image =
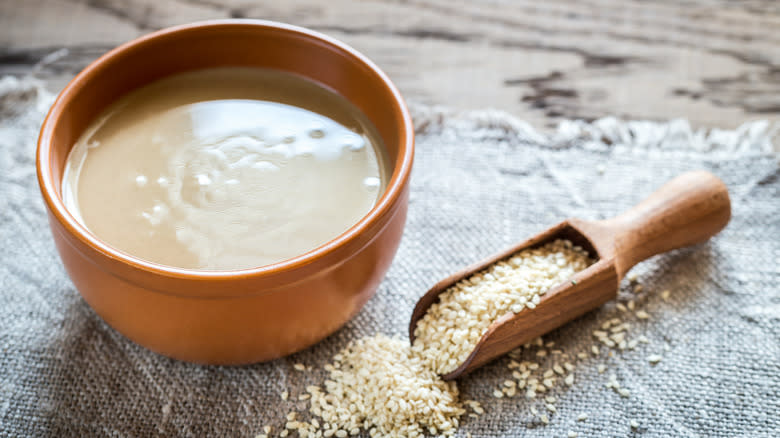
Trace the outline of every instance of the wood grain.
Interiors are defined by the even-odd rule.
[[[0,74],[26,75],[32,72],[56,91],[80,69],[111,47],[147,32],[175,24],[211,18],[246,17],[284,21],[320,30],[343,40],[366,54],[388,73],[409,100],[461,108],[497,107],[508,111],[540,127],[550,127],[562,118],[594,119],[603,116],[663,120],[678,117],[689,118],[696,127],[733,127],[753,119],[780,121],[780,2],[769,0],[728,1],[724,0],[576,0],[520,1],[412,0],[404,1],[290,0],[283,2],[259,2],[243,0],[0,0]]]
[[[467,359],[456,369],[442,377],[446,380],[451,380],[471,371],[514,349],[567,323],[615,298],[620,280],[636,264],[654,255],[702,242],[712,237],[726,226],[731,216],[731,206],[727,188],[721,180],[707,171],[692,171],[676,177],[634,207],[616,217],[600,221],[569,219],[529,239],[477,263],[440,281],[419,300],[412,314],[409,329],[410,340],[414,343],[414,332],[417,322],[439,298],[440,294],[459,281],[523,250],[537,247],[557,239],[567,239],[587,250],[597,262],[544,294],[534,309],[527,309],[516,314],[509,312],[491,324]]]

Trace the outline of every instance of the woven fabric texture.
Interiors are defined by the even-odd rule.
[[[464,397],[481,400],[487,412],[478,419],[465,418],[458,436],[565,436],[570,429],[581,436],[780,437],[780,165],[772,144],[778,128],[758,121],[734,130],[695,131],[683,120],[660,123],[602,119],[592,123],[566,121],[553,134],[544,134],[502,112],[490,111],[455,113],[428,107],[413,107],[418,136],[408,221],[403,240],[390,272],[375,295],[350,323],[320,344],[286,359],[244,367],[206,367],[179,362],[148,352],[108,327],[82,300],[65,273],[51,239],[35,176],[34,153],[37,131],[52,97],[32,80],[0,79],[0,418],[0,436],[255,436],[267,423],[278,431],[288,410],[305,411],[307,402],[294,399],[306,385],[323,382],[322,366],[351,339],[380,332],[404,337],[415,300],[432,284],[449,273],[569,217],[592,219],[614,215],[634,204],[673,176],[690,169],[708,169],[722,178],[731,190],[733,217],[727,228],[710,242],[653,258],[633,269],[644,289],[636,294],[624,279],[617,303],[635,300],[651,319],[640,320],[611,303],[544,337],[565,354],[588,353],[595,341],[590,333],[615,315],[632,324],[628,338],[646,337],[650,342],[625,351],[602,349],[599,355],[573,361],[576,379],[572,386],[559,385],[551,392],[558,400],[549,425],[542,425],[530,408],[544,409],[542,401],[519,397],[496,399],[490,395],[512,374],[503,358],[458,381]],[[626,399],[605,386],[611,373],[630,394]],[[556,357],[538,358],[532,348],[523,355],[550,367]],[[292,365],[299,362],[315,367],[311,372],[295,371]],[[652,353],[663,357],[655,366],[647,361]],[[291,401],[283,401],[278,394],[289,390]],[[587,413],[588,421],[576,421],[580,413]]]

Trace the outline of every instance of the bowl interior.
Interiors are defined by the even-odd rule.
[[[114,50],[86,69],[66,88],[60,99],[64,102],[51,135],[50,169],[57,196],[61,196],[61,178],[67,156],[73,144],[96,116],[119,97],[137,88],[169,75],[204,68],[234,66],[270,68],[290,72],[307,78],[345,97],[359,108],[374,124],[383,140],[392,173],[385,195],[390,191],[406,151],[407,124],[404,119],[405,110],[398,94],[383,74],[361,55],[332,39],[296,27],[266,22],[231,22],[198,23],[166,30],[147,36]]]

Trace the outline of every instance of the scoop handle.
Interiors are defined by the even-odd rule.
[[[654,255],[705,241],[723,229],[729,221],[731,214],[730,198],[724,182],[708,171],[691,171],[683,174],[671,180],[634,207],[616,217],[600,222],[602,230],[608,230],[613,237],[613,248],[617,272],[620,279],[634,265]]]

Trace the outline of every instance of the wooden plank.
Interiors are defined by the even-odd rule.
[[[324,31],[363,51],[391,76],[408,100],[466,109],[492,107],[506,110],[540,127],[550,127],[563,118],[594,118],[611,115],[627,118],[663,120],[679,117],[690,119],[695,126],[734,127],[745,121],[757,119],[780,120],[780,3],[770,0],[738,2],[696,0],[681,2],[670,0],[580,0],[518,1],[416,0],[404,1],[296,0],[260,3],[244,0],[89,0],[27,0],[0,2],[0,74],[27,75],[44,57],[65,47],[67,54],[35,69],[35,75],[46,80],[55,92],[82,67],[111,47],[154,29],[207,18],[246,17],[284,21]]]

